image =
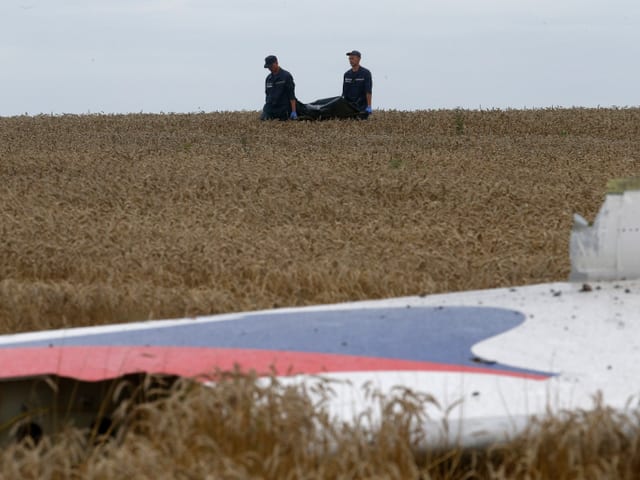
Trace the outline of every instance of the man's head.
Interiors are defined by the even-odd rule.
[[[353,50],[345,54],[348,56],[349,62],[352,68],[355,68],[359,66],[361,58],[361,53],[357,50]]]
[[[268,69],[273,73],[277,72],[278,68],[279,68],[278,64],[278,60],[276,56],[274,55],[270,55],[265,58],[265,62],[264,67]]]

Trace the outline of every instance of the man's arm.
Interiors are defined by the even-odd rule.
[[[295,85],[293,77],[290,73],[287,77],[286,82],[286,89],[293,111],[295,111]]]
[[[295,91],[295,84],[292,75],[289,75],[288,82],[288,86],[289,98],[291,109],[291,119],[297,119],[296,109],[297,105],[296,106]]]
[[[372,96],[372,77],[370,72],[368,72],[366,77],[365,84],[365,93],[367,104],[367,112],[371,114]]]

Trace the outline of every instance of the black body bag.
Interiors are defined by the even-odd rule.
[[[299,120],[319,120],[349,118],[358,118],[362,115],[360,111],[340,96],[320,99],[308,104],[297,101],[297,112]]]

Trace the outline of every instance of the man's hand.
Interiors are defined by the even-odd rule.
[[[296,120],[298,117],[296,111],[292,111],[290,115],[290,119],[292,120]]]
[[[365,110],[366,113],[368,114],[372,114],[372,108],[371,106],[367,106]]]

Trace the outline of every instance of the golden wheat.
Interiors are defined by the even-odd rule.
[[[259,123],[253,113],[162,115],[19,117],[0,119],[0,328],[3,332],[203,314],[561,280],[569,274],[567,243],[573,211],[592,218],[600,204],[607,179],[637,173],[639,110],[552,110],[486,111],[378,112],[370,122]]]
[[[175,478],[354,479],[384,478],[393,479],[511,479],[515,478],[566,479],[636,479],[640,466],[640,437],[638,433],[638,416],[611,411],[596,398],[593,410],[564,412],[533,422],[527,431],[515,439],[480,450],[424,450],[422,442],[428,434],[415,426],[427,396],[405,391],[381,399],[382,422],[376,428],[366,421],[354,424],[340,424],[329,417],[322,401],[312,401],[301,386],[282,385],[275,379],[259,382],[252,376],[229,372],[212,388],[181,381],[157,401],[128,409],[125,413],[125,424],[115,437],[95,443],[84,431],[70,429],[52,437],[45,437],[37,446],[29,442],[7,446],[0,456],[0,478],[32,479],[81,478],[85,479],[146,478],[171,479]],[[331,393],[328,385],[323,399],[329,398]]]
[[[0,329],[2,333],[161,318],[565,280],[569,272],[568,243],[572,212],[592,218],[601,204],[607,179],[638,174],[640,151],[640,109],[577,109],[377,112],[370,121],[258,123],[256,112],[171,115],[73,115],[0,118]],[[275,385],[271,390],[237,379],[213,391],[190,387],[139,411],[126,436],[99,446],[88,445],[86,436],[73,431],[29,449],[18,444],[3,451],[0,472],[4,478],[417,478],[633,478],[640,469],[637,432],[637,419],[619,418],[602,407],[552,422],[523,441],[472,454],[455,451],[419,457],[403,419],[395,417],[375,433],[333,424],[303,394]]]

